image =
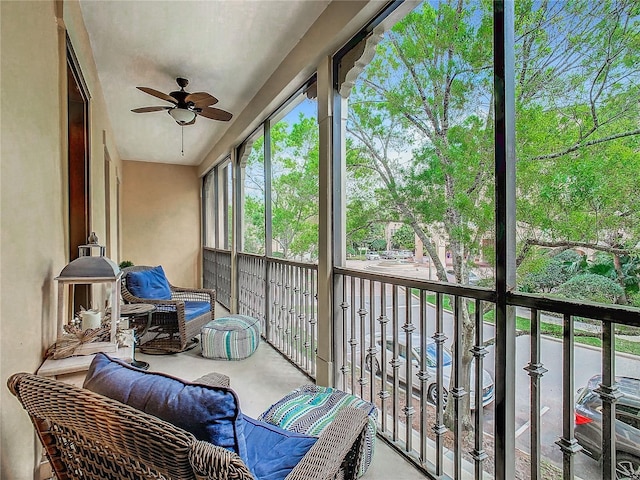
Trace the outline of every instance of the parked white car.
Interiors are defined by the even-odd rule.
[[[367,252],[365,255],[366,260],[380,260],[381,257],[380,256],[377,252]]]
[[[435,405],[437,398],[436,374],[437,370],[437,348],[434,340],[429,340],[426,351],[426,363],[429,376],[429,383],[427,391],[427,399]],[[376,346],[377,352],[374,359],[370,353],[366,358],[367,369],[370,370],[372,363],[377,375],[381,375],[382,348],[386,348],[387,374],[393,375],[393,368],[390,362],[393,357],[393,338],[387,338],[383,346],[380,336],[376,336]],[[420,388],[421,380],[417,377],[420,369],[420,338],[412,337],[412,345],[411,360],[413,365],[412,370],[412,384],[414,388]],[[446,404],[447,390],[450,383],[453,361],[452,354],[447,348],[443,348],[443,375],[444,399]],[[495,394],[493,378],[489,372],[483,369],[483,407],[493,402]],[[398,341],[398,353],[400,365],[398,369],[398,376],[400,381],[406,383],[406,341],[401,337]],[[475,361],[471,362],[470,399],[471,409],[475,407],[475,395],[474,391],[475,379]]]

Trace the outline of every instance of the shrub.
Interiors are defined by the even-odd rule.
[[[601,275],[593,274],[582,274],[574,277],[564,283],[555,289],[554,292],[568,298],[585,300],[603,303],[616,303],[617,299],[622,296],[624,292],[621,286],[612,280]]]

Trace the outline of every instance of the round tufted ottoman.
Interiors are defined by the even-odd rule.
[[[209,322],[201,328],[201,335],[202,355],[207,358],[213,359],[232,360],[238,360],[246,358],[254,353],[259,343],[260,337],[260,324],[258,319],[244,315],[232,314],[227,316],[214,319]]]

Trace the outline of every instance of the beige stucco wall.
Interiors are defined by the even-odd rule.
[[[5,386],[8,376],[17,371],[34,372],[40,365],[44,351],[55,340],[57,286],[53,280],[68,261],[66,151],[66,73],[65,32],[69,34],[91,95],[90,115],[91,224],[104,244],[106,220],[104,150],[109,151],[113,176],[121,169],[119,155],[114,145],[103,98],[78,5],[75,1],[59,3],[44,0],[36,2],[1,0],[0,5],[1,58],[0,97],[1,101],[0,248],[0,477],[14,480],[34,479],[34,469],[40,458],[40,450],[28,417]],[[112,236],[110,248],[117,252],[116,238]],[[115,195],[111,195],[111,210],[115,211]]]
[[[124,161],[123,166],[122,202],[125,207],[122,212],[122,252],[123,260],[130,260],[136,265],[162,265],[170,282],[175,286],[194,287],[201,287],[201,237],[200,233],[201,205],[200,199],[201,181],[198,176],[196,167],[142,162]]]
[[[65,263],[64,231],[62,194],[64,186],[61,173],[60,152],[60,103],[58,87],[58,42],[53,3],[19,3],[1,1],[1,55],[2,59],[1,82],[1,208],[1,308],[0,312],[1,364],[0,390],[2,423],[1,432],[2,478],[33,479],[35,441],[30,421],[5,386],[8,375],[16,371],[33,371],[37,369],[42,357],[44,341],[52,335],[52,315],[55,311],[54,277]]]

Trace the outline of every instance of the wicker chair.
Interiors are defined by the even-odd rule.
[[[253,479],[252,475],[239,456],[225,449],[197,439],[191,434],[157,418],[88,390],[48,378],[19,372],[8,379],[8,387],[19,400],[29,415],[57,478],[64,479],[80,478],[101,480],[138,479]],[[367,418],[362,410],[344,408],[320,438],[288,475],[285,480],[342,479],[353,479],[357,477]]]
[[[216,297],[216,290],[177,287],[170,284],[171,294],[171,300],[162,300],[142,298],[133,295],[127,287],[127,276],[129,272],[149,270],[153,268],[149,266],[133,266],[122,269],[121,295],[125,303],[138,303],[153,304],[157,309],[152,315],[151,324],[146,326],[139,337],[140,343],[140,350],[144,353],[174,353],[183,351],[192,345],[191,341],[201,332],[201,327],[209,322],[214,316]],[[185,301],[206,301],[210,303],[210,311],[187,321],[185,315]]]

